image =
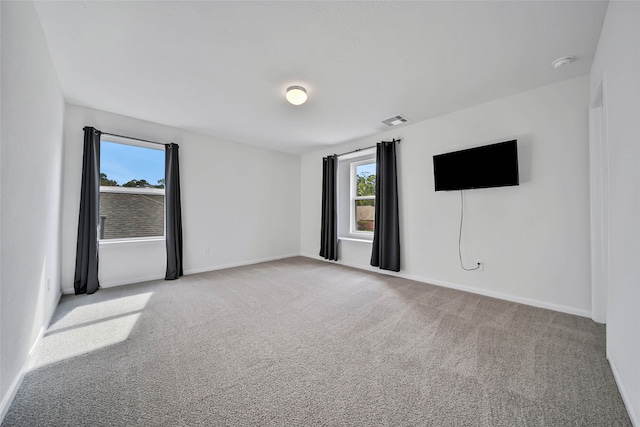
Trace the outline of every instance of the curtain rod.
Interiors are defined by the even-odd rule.
[[[371,146],[357,149],[347,152],[335,155],[338,157],[349,154],[355,153],[361,151],[367,150],[372,148],[376,148],[378,144]],[[393,143],[397,142],[400,143],[402,139],[394,139],[391,141],[381,141],[381,143]]]
[[[102,135],[107,135],[117,137],[145,142],[164,146],[168,144],[166,144],[162,143],[143,139],[139,138],[132,137],[115,134],[106,132],[101,132]],[[83,130],[85,129],[84,127]]]

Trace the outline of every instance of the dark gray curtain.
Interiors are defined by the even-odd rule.
[[[323,158],[323,175],[322,198],[321,246],[320,249],[320,256],[330,260],[337,260],[337,250],[338,246],[337,231],[337,200],[336,187],[337,165],[337,156],[334,155]]]
[[[77,239],[76,260],[74,280],[74,286],[75,294],[91,294],[99,290],[98,271],[98,235],[99,213],[99,191],[100,181],[99,177],[100,163],[100,142],[101,132],[91,127],[84,127],[84,147],[80,204]]]
[[[178,151],[180,147],[176,144],[173,143],[165,145],[165,201],[166,223],[166,237],[167,263],[165,280],[174,280],[183,275],[183,244],[180,189],[179,168]]]
[[[396,145],[395,140],[391,142],[382,142],[377,144],[376,171],[376,188],[375,221],[374,235],[371,260],[371,265],[385,270],[400,271],[400,248],[397,180],[396,157]]]

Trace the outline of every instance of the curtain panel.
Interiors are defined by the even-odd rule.
[[[400,249],[398,203],[396,156],[396,141],[389,142],[382,142],[377,144],[376,165],[376,194],[374,235],[372,248],[371,265],[385,270],[400,271]]]
[[[92,127],[84,127],[84,148],[79,215],[74,283],[75,294],[91,294],[99,290],[98,271],[98,259],[99,255],[98,236],[99,212],[99,191],[100,181],[99,177],[100,163],[100,146],[101,132]]]
[[[180,188],[178,149],[179,145],[172,143],[165,145],[165,188],[166,242],[167,262],[165,280],[174,280],[183,275],[183,242]]]
[[[323,169],[322,202],[321,234],[320,245],[320,255],[326,259],[331,260],[338,260],[337,215],[337,195],[336,191],[337,179],[337,156],[334,155],[323,158]]]

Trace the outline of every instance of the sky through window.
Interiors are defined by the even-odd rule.
[[[164,150],[158,150],[122,144],[110,142],[106,140],[101,141],[100,166],[100,172],[106,174],[109,180],[115,180],[120,186],[132,180],[145,180],[152,185],[156,185],[160,179],[164,179],[165,154]]]

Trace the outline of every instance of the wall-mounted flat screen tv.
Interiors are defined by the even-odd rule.
[[[502,142],[433,156],[435,187],[435,191],[443,191],[472,189],[519,185],[517,146],[517,140]]]

